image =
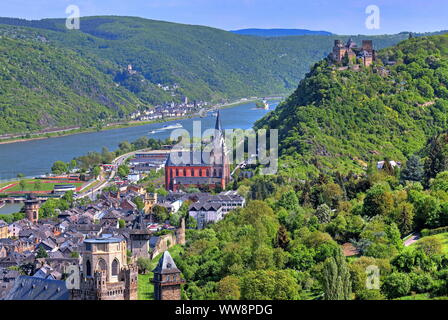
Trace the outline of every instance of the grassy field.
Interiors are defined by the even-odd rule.
[[[150,280],[153,279],[153,273],[149,272],[148,274],[138,274],[138,300],[154,300],[154,287]],[[183,252],[183,246],[177,245],[168,250],[169,251],[174,260]],[[150,270],[152,270],[156,267],[159,260],[163,254],[159,254],[158,256],[154,258],[151,262],[151,266]]]
[[[38,191],[53,191],[55,185],[68,184],[72,184],[76,186],[77,188],[81,187],[84,183],[85,182],[68,182],[50,181],[46,181],[42,180],[41,185],[39,190],[36,190],[35,187],[36,180],[32,179],[28,179],[30,180],[23,180],[26,182],[25,187],[24,189],[21,188],[19,183],[17,182],[9,183],[5,185],[12,184],[14,185],[9,188],[3,191],[3,193],[20,192],[24,192],[31,191],[29,192]]]
[[[436,235],[430,236],[429,237],[433,237],[439,239],[442,243],[442,251],[444,254],[448,254],[448,233],[441,233]],[[423,237],[411,245],[410,244],[411,249],[413,247],[415,248],[418,243],[423,239],[428,238],[428,237]]]
[[[407,296],[401,297],[394,300],[431,300],[431,299],[427,293],[423,293],[425,294],[418,294]]]

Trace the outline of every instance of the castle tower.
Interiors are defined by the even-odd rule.
[[[137,299],[137,269],[136,265],[127,261],[127,250],[126,241],[120,238],[106,237],[102,237],[94,239],[85,239],[82,255],[81,291],[78,294],[81,300],[133,300]]]
[[[185,236],[185,218],[182,218],[181,220],[181,224],[180,228],[176,231],[176,240],[177,244],[184,245],[185,245],[186,241]]]
[[[154,286],[154,296],[155,300],[181,300],[181,286],[185,281],[180,277],[181,271],[177,267],[169,252],[165,251],[162,256],[158,263],[157,267],[153,270],[154,276],[153,280]]]
[[[40,201],[35,198],[36,197],[29,195],[27,201],[26,199],[24,203],[25,205],[25,211],[27,219],[33,223],[37,223],[39,218]]]

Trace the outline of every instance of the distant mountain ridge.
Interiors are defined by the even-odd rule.
[[[245,35],[257,36],[262,37],[280,37],[293,36],[314,35],[323,35],[330,36],[334,34],[327,31],[316,31],[304,29],[281,29],[279,28],[267,29],[249,28],[247,29],[234,30],[229,31],[236,34]]]

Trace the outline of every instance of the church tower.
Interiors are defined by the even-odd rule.
[[[153,270],[154,276],[153,280],[154,286],[154,296],[155,300],[181,300],[181,286],[185,281],[180,277],[181,271],[177,267],[169,252],[165,251],[162,256],[158,263],[157,267]]]
[[[225,139],[221,122],[219,109],[217,115],[215,126],[215,135],[213,139],[213,149],[210,155],[210,163],[212,167],[211,169],[213,177],[220,178],[221,189],[224,189],[230,180],[230,168],[227,149],[225,143]]]

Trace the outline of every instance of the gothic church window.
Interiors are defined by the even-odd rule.
[[[118,276],[119,272],[119,263],[117,259],[113,259],[115,260],[112,263],[112,276]]]

